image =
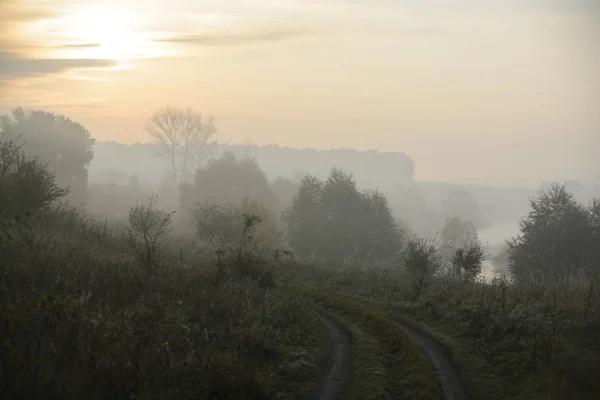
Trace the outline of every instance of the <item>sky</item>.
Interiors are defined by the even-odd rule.
[[[540,180],[600,178],[600,2],[589,0],[252,0],[88,1],[0,0],[0,111],[17,106],[48,109],[82,122],[98,140],[115,140],[126,143],[149,140],[142,127],[152,112],[161,106],[192,107],[206,115],[215,115],[221,141],[317,148],[339,147],[404,152],[416,160],[417,179],[484,183],[536,187]]]

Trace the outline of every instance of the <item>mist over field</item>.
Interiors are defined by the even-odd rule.
[[[263,0],[154,2],[7,0],[0,2],[0,397],[8,399],[369,399],[600,399],[600,140],[600,3],[590,1],[476,0],[416,2]]]

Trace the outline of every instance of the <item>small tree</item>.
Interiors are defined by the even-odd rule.
[[[45,209],[58,200],[69,194],[68,188],[61,188],[56,185],[54,175],[45,164],[41,163],[37,158],[27,159],[18,145],[13,141],[0,142],[0,213],[15,215],[27,213],[33,213]]]
[[[416,300],[426,286],[428,282],[441,267],[442,263],[437,247],[433,241],[427,239],[415,237],[408,241],[403,258],[403,265],[411,280],[413,292],[414,300]]]
[[[169,231],[171,226],[173,213],[165,213],[164,211],[155,209],[155,205],[157,197],[151,197],[146,204],[139,204],[130,208],[127,219],[130,228],[129,230],[130,236],[134,242],[142,244],[143,248],[140,254],[140,260],[145,267],[150,267],[154,265],[163,245],[162,240]]]
[[[242,215],[239,208],[232,205],[222,205],[212,204],[205,202],[190,212],[195,223],[197,236],[203,244],[207,244],[215,249],[231,247],[235,246],[238,242],[240,233],[243,227]]]
[[[475,242],[464,248],[460,248],[456,250],[452,257],[453,270],[454,274],[468,281],[472,281],[481,273],[485,256],[480,244]]]

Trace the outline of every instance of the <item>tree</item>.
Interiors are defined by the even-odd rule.
[[[325,183],[313,176],[305,176],[300,183],[300,187],[290,206],[284,213],[290,247],[300,256],[306,258],[315,257],[333,262],[341,262],[350,257],[365,259],[372,257],[378,259],[391,259],[402,245],[402,235],[391,213],[386,197],[378,191],[363,192],[358,190],[353,176],[339,169],[334,168]]]
[[[18,145],[11,141],[1,141],[0,146],[0,214],[17,215],[36,212],[45,209],[50,205],[68,194],[68,189],[58,187],[55,182],[54,174],[43,164],[37,159],[27,159]]]
[[[364,206],[363,198],[357,188],[356,183],[352,175],[334,167],[323,186],[321,197],[320,212],[323,218],[323,230],[320,236],[328,247],[326,257],[331,260],[341,261],[349,257],[358,257],[365,255],[362,251],[359,236],[364,228]]]
[[[197,207],[192,213],[196,228],[197,235],[200,240],[214,249],[232,249],[240,245],[240,239],[249,239],[252,243],[245,243],[244,247],[255,247],[261,251],[275,251],[280,245],[281,236],[275,225],[273,217],[268,209],[255,201],[244,199],[239,206],[211,204],[207,202]]]
[[[275,198],[274,212],[277,218],[281,218],[284,210],[291,205],[294,197],[299,188],[299,184],[292,180],[282,177],[277,177],[271,184],[271,190]]]
[[[399,185],[395,187],[390,196],[390,205],[395,215],[404,221],[416,232],[420,235],[434,235],[439,229],[439,217],[433,211],[428,208],[425,198],[419,187],[413,183],[409,185]]]
[[[403,243],[403,233],[393,216],[386,197],[383,193],[375,190],[362,193],[363,210],[360,214],[363,220],[361,224],[359,248],[361,249],[361,253],[369,254],[378,259],[391,259],[401,247]]]
[[[274,217],[270,210],[265,206],[256,201],[244,198],[240,206],[241,215],[252,215],[258,217],[254,232],[254,236],[257,245],[261,250],[274,251],[281,246],[281,234],[277,228]]]
[[[267,177],[255,160],[251,158],[239,159],[229,152],[220,158],[211,160],[205,167],[197,170],[193,184],[190,189],[189,196],[186,200],[189,205],[207,201],[213,204],[228,204],[238,206],[245,197],[271,208],[274,202],[274,198]]]
[[[478,239],[477,231],[474,225],[471,221],[465,221],[458,217],[448,217],[440,235],[441,236],[442,246],[441,252],[446,258],[450,258],[459,248],[467,248],[479,242]]]
[[[216,128],[213,116],[205,120],[203,115],[190,108],[182,109],[167,106],[159,109],[153,113],[146,125],[145,130],[154,141],[159,156],[168,160],[171,165],[171,170],[173,182],[180,186],[186,183],[192,158],[196,156],[200,164],[202,157],[202,152],[208,140],[216,134]]]
[[[141,243],[142,249],[139,254],[140,262],[147,268],[154,266],[157,258],[160,253],[163,243],[161,242],[164,237],[170,230],[172,213],[165,213],[164,211],[156,209],[155,205],[156,201],[156,197],[151,197],[147,203],[139,204],[130,208],[127,219],[129,226],[130,237],[133,239],[134,243]]]
[[[506,243],[509,248],[509,269],[517,281],[529,281],[542,278],[564,281],[573,275],[586,269],[589,264],[591,249],[597,248],[597,243],[590,242],[594,236],[594,229],[589,215],[594,215],[596,209],[594,205],[588,210],[576,200],[566,187],[555,183],[551,185],[549,189],[540,191],[538,197],[529,201],[531,209],[527,216],[520,221],[520,234]]]
[[[483,250],[478,242],[473,242],[473,243],[457,249],[452,256],[452,262],[454,275],[461,277],[466,280],[469,281],[473,280],[481,273],[485,256]]]
[[[56,185],[63,188],[69,188],[68,199],[74,202],[83,202],[87,201],[88,179],[88,166],[93,157],[93,147],[95,140],[84,126],[64,116],[41,110],[26,110],[22,108],[15,108],[11,113],[0,116],[0,138],[4,141],[21,141],[23,154],[29,159],[38,158],[40,162],[45,163],[54,176]]]
[[[234,247],[238,241],[242,226],[242,215],[238,207],[231,205],[219,205],[206,202],[199,205],[195,209],[191,211],[195,224],[197,236],[203,244],[208,245],[215,249]]]
[[[600,277],[600,205],[600,197],[592,200],[588,209],[588,216],[591,232],[590,238],[591,246],[591,251],[589,256],[588,265],[589,271],[591,275],[595,275],[596,277]]]
[[[441,204],[441,210],[442,216],[446,218],[453,217],[458,217],[464,220],[470,221],[479,229],[487,227],[487,223],[481,216],[478,203],[473,194],[465,190],[455,190],[448,195]]]
[[[416,300],[429,281],[438,271],[442,265],[442,261],[436,245],[432,240],[414,237],[408,242],[402,258],[403,265],[411,280],[413,292],[414,300]]]
[[[283,218],[287,226],[288,241],[291,248],[299,255],[305,258],[309,258],[323,255],[322,248],[324,244],[321,239],[323,235],[318,233],[324,228],[324,219],[321,213],[321,199],[323,184],[320,180],[313,176],[309,175],[305,175],[301,180],[298,190],[292,201],[290,207],[285,210],[283,214]]]

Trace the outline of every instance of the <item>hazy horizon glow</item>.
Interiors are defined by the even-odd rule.
[[[0,23],[0,108],[6,110],[19,105],[57,111],[84,123],[98,140],[148,141],[141,128],[151,111],[163,105],[190,106],[216,117],[223,141],[271,143],[294,147],[353,147],[405,152],[415,160],[419,179],[529,184],[546,179],[586,179],[600,149],[600,33],[597,3],[592,1],[493,0],[421,1],[303,0],[224,0],[154,2],[105,0],[92,5],[84,1],[30,1],[26,3],[9,0],[0,4],[0,13],[6,17]]]

